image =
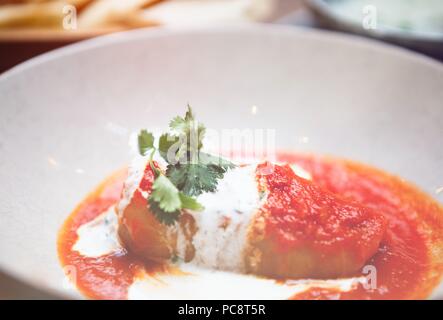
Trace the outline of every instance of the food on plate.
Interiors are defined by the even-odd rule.
[[[205,128],[189,108],[185,116],[172,118],[167,132],[157,137],[151,132],[143,130],[131,140],[136,153],[130,165],[109,178],[81,204],[67,220],[60,232],[58,246],[62,265],[76,267],[76,287],[89,298],[135,299],[144,298],[225,298],[330,299],[426,298],[438,283],[443,272],[443,209],[438,203],[402,180],[370,167],[345,160],[293,153],[279,153],[276,162],[255,158],[238,164],[223,157],[205,152],[204,143]],[[200,297],[198,288],[206,288],[210,284],[220,289]],[[376,283],[368,271],[376,273]]]
[[[238,166],[230,170],[219,183],[217,191],[198,197],[205,209],[198,211],[187,210],[180,216],[176,227],[172,228],[158,220],[150,210],[147,199],[143,195],[152,193],[154,174],[149,164],[144,168],[134,169],[142,173],[139,178],[128,182],[124,189],[123,205],[118,206],[117,212],[119,219],[119,235],[124,244],[134,252],[148,260],[165,262],[176,256],[187,262],[194,262],[211,268],[283,278],[325,278],[349,275],[359,270],[370,257],[377,251],[386,226],[383,216],[376,211],[323,190],[311,182],[297,176],[289,165],[275,165],[271,174],[260,174],[268,164]],[[309,204],[318,203],[314,208]]]

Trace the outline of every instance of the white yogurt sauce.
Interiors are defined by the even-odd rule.
[[[124,212],[125,208],[129,205],[133,196],[135,192],[139,187],[141,181],[143,177],[146,166],[149,160],[148,157],[137,156],[133,159],[128,167],[128,175],[124,183],[124,186],[122,196],[117,205],[117,212],[120,216]]]
[[[244,271],[244,266],[243,251],[246,245],[247,239],[246,239],[248,227],[252,219],[262,204],[260,197],[255,173],[256,165],[248,165],[229,170],[218,184],[216,193],[206,193],[199,196],[198,201],[206,208],[201,212],[192,213],[195,220],[198,230],[194,236],[192,241],[195,248],[195,256],[192,262],[196,264],[210,268],[216,268],[231,271],[236,271],[240,272]]]
[[[163,274],[156,274],[154,277],[147,275],[136,280],[130,287],[128,291],[128,299],[133,300],[140,300],[144,299],[157,300],[166,299],[189,300],[210,300],[231,299],[236,300],[283,299],[287,299],[312,287],[336,289],[343,292],[348,291],[361,282],[361,278],[351,278],[335,280],[305,280],[289,281],[284,283],[269,279],[261,278],[253,276],[197,267],[190,264],[181,264],[180,269],[188,274],[183,275]]]
[[[82,255],[88,257],[98,257],[112,253],[123,249],[117,237],[117,229],[118,225],[117,216],[115,212],[115,207],[111,206],[108,210],[101,214],[91,221],[81,226],[77,231],[78,238],[72,249],[77,251]]]
[[[311,180],[312,182],[312,176],[309,172],[305,170],[301,167],[300,166],[295,164],[291,164],[290,166],[293,172],[298,176],[307,180]]]

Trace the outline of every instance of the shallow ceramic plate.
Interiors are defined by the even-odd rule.
[[[27,283],[58,295],[77,296],[75,291],[67,286],[56,256],[56,235],[62,222],[79,201],[108,174],[129,161],[128,134],[138,128],[163,126],[173,114],[182,114],[186,103],[191,103],[202,120],[212,128],[276,128],[277,147],[331,154],[366,162],[378,166],[414,182],[441,201],[443,194],[437,195],[435,190],[443,185],[443,149],[441,145],[443,130],[443,66],[431,60],[398,49],[342,35],[277,26],[244,26],[240,27],[177,31],[156,29],[136,31],[99,38],[78,44],[44,55],[19,66],[0,77],[0,177],[0,269]]]

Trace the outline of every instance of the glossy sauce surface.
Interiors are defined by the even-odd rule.
[[[299,177],[295,174],[289,165],[283,166],[274,166],[272,174],[266,175],[258,175],[259,179],[265,182],[269,195],[263,210],[266,216],[266,232],[277,240],[279,248],[281,252],[310,247],[314,250],[323,254],[326,259],[329,255],[338,254],[343,250],[354,253],[354,258],[358,260],[369,252],[373,255],[386,228],[386,221],[380,213],[357,202],[327,191],[312,182]],[[263,167],[270,164],[262,164],[258,168]],[[328,263],[328,261],[323,261],[319,263]]]
[[[376,289],[365,289],[363,285],[359,284],[349,291],[343,292],[338,290],[312,287],[306,291],[292,296],[291,299],[407,299],[426,298],[438,283],[443,272],[443,209],[428,196],[400,179],[373,168],[352,162],[322,157],[289,153],[280,153],[279,161],[297,164],[310,173],[315,183],[322,188],[347,200],[354,201],[366,207],[383,215],[388,226],[377,252],[367,263],[377,269],[377,282]],[[92,220],[117,202],[120,196],[126,174],[124,170],[110,177],[82,202],[66,221],[60,232],[58,242],[59,257],[63,266],[76,266],[76,286],[87,298],[104,299],[126,299],[129,287],[139,275],[146,272],[155,276],[156,271],[165,270],[165,267],[145,263],[124,249],[114,253],[96,258],[84,257],[72,248],[77,239],[77,229],[82,225]],[[337,236],[341,228],[328,230],[325,236]],[[282,241],[282,249],[286,245],[294,245],[294,243]]]

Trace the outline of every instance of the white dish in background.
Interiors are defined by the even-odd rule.
[[[314,12],[321,26],[338,30],[372,37],[419,51],[440,59],[443,57],[443,27],[441,23],[443,10],[443,3],[437,0],[421,1],[380,1],[376,0],[370,1],[334,0],[304,0],[305,4]],[[363,23],[369,22],[373,25],[369,27],[363,27]],[[420,11],[417,6],[420,2],[422,6]]]
[[[140,30],[98,38],[58,50],[27,62],[0,76],[0,155],[1,194],[0,216],[0,270],[36,287],[60,296],[78,297],[76,291],[68,288],[57,258],[56,245],[57,233],[63,221],[80,200],[106,176],[129,161],[128,136],[132,130],[162,126],[174,114],[182,114],[186,103],[192,104],[200,119],[213,128],[276,128],[277,148],[331,154],[372,164],[415,183],[442,202],[443,193],[436,194],[436,190],[443,185],[443,149],[440,144],[443,131],[443,66],[429,59],[391,47],[352,37],[288,27],[258,25],[224,28],[174,30],[162,29]]]

